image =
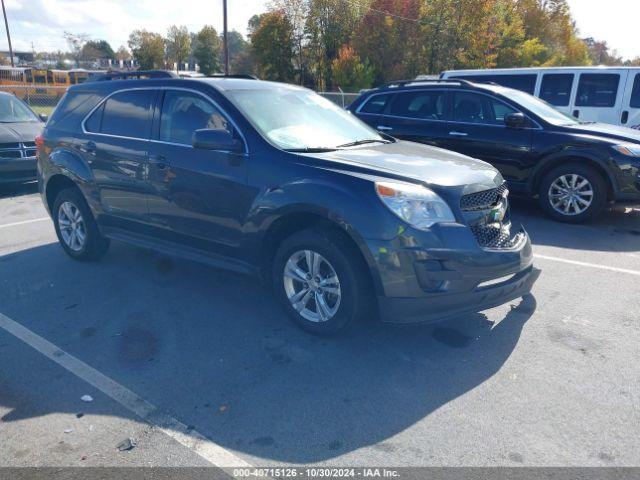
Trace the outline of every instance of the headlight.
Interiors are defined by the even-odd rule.
[[[615,150],[624,155],[634,157],[640,157],[640,145],[636,144],[627,143],[625,144],[621,144],[613,146]]]
[[[450,208],[444,200],[431,190],[423,186],[406,183],[394,182],[375,182],[376,190],[379,197],[388,208],[399,217],[414,227],[423,230],[427,229],[436,223],[455,222],[455,218]]]

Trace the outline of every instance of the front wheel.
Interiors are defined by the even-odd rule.
[[[539,201],[545,213],[555,220],[568,223],[579,223],[591,220],[597,216],[605,207],[607,200],[607,189],[605,181],[599,173],[591,167],[575,163],[558,166],[546,175],[540,184],[539,195]]]
[[[109,240],[101,236],[94,218],[85,200],[79,191],[73,187],[61,191],[56,198],[52,213],[56,233],[60,243],[67,254],[77,260],[96,260],[105,254],[109,246]]]
[[[323,335],[332,335],[343,329],[366,311],[366,279],[356,259],[351,245],[339,236],[332,236],[318,230],[307,230],[293,234],[281,244],[276,254],[273,264],[272,281],[275,292],[284,308],[292,320],[302,328],[312,333]]]

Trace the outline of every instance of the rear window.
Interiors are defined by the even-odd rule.
[[[512,75],[457,75],[451,78],[457,78],[479,83],[494,83],[508,88],[512,88],[518,90],[531,94],[534,94],[537,78],[537,74],[514,74]]]
[[[576,106],[597,107],[613,107],[616,102],[620,77],[618,74],[581,74],[576,100]]]
[[[360,113],[379,114],[383,113],[392,95],[375,95],[370,97],[360,109],[359,111]]]
[[[100,101],[101,97],[92,92],[67,92],[55,108],[47,123],[47,127],[51,128],[55,126],[57,129],[68,124],[74,131],[78,126],[83,115],[85,115]],[[71,123],[65,121],[70,119]]]
[[[640,74],[636,74],[634,82],[630,102],[630,108],[640,108]]]
[[[395,99],[390,109],[390,115],[420,119],[425,120],[444,120],[445,104],[445,91],[418,91],[416,92],[409,92],[399,93]]]
[[[150,133],[151,107],[156,95],[155,90],[134,90],[118,93],[108,98],[103,107],[98,108],[85,122],[85,128],[91,132],[134,138],[148,138]]]
[[[574,80],[574,74],[546,74],[543,76],[540,94],[540,98],[555,106],[568,106],[570,102],[571,93]]]

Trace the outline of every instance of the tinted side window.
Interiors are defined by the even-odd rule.
[[[491,109],[489,113],[492,117],[493,123],[503,125],[505,117],[511,114],[516,113],[516,110],[510,106],[498,100],[490,99],[489,101]]]
[[[630,102],[630,108],[640,108],[640,74],[636,74],[634,82]]]
[[[89,117],[85,122],[85,130],[89,132],[98,133],[100,132],[102,122],[102,118],[104,109],[104,103],[102,103]]]
[[[156,95],[156,90],[133,90],[115,94],[105,102],[100,133],[106,134],[145,139],[149,137],[151,118],[151,107]]]
[[[427,120],[444,120],[445,114],[445,91],[417,91],[415,92],[409,92],[399,93],[391,106],[390,115]]]
[[[366,102],[361,108],[359,112],[363,113],[376,114],[382,114],[392,96],[393,95],[375,95],[370,97]]]
[[[459,75],[453,78],[459,78],[473,82],[480,83],[494,83],[502,86],[519,90],[530,94],[534,94],[537,77],[537,74],[515,74],[513,75]]]
[[[198,94],[181,91],[169,90],[165,93],[162,109],[160,124],[160,140],[168,142],[191,145],[193,132],[199,129],[210,129],[223,130],[231,133],[231,127],[220,111],[210,102]]]
[[[601,107],[611,107],[615,105],[620,77],[618,74],[581,74],[576,100],[576,106]]]
[[[476,123],[480,124],[487,123],[491,123],[489,120],[489,105],[486,97],[477,94],[460,92],[462,93],[454,93],[453,114],[453,121],[468,123]]]
[[[568,106],[570,102],[570,97],[574,79],[574,74],[545,74],[543,77],[540,94],[540,98],[555,106]]]

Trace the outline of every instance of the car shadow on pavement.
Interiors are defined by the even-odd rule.
[[[609,206],[593,221],[576,225],[557,222],[546,217],[538,205],[537,200],[515,196],[510,199],[513,223],[522,223],[529,234],[534,245],[544,245],[571,249],[597,251],[640,252],[640,205],[631,208],[620,205]]]
[[[81,263],[70,260],[55,243],[0,257],[1,312],[70,353],[226,448],[274,462],[310,463],[323,461],[369,446],[392,457],[402,448],[391,439],[445,405],[479,386],[498,372],[516,347],[523,327],[537,307],[532,295],[497,310],[505,314],[495,324],[482,314],[469,315],[434,326],[389,326],[371,322],[348,330],[342,337],[317,338],[299,330],[289,322],[268,291],[249,278],[117,243],[100,263]],[[65,395],[64,385],[56,389],[44,410],[30,408],[9,390],[0,396],[0,403],[11,410],[0,421],[9,422],[50,413],[77,413],[78,398]],[[94,402],[84,405],[87,414],[114,415],[113,408],[104,407],[104,395],[98,392]],[[412,455],[424,455],[439,442],[435,437],[432,445],[414,444]]]
[[[11,184],[7,185],[0,185],[0,199],[5,198],[14,197],[33,194],[38,192],[38,186],[37,182],[32,182],[28,183],[15,185]]]

